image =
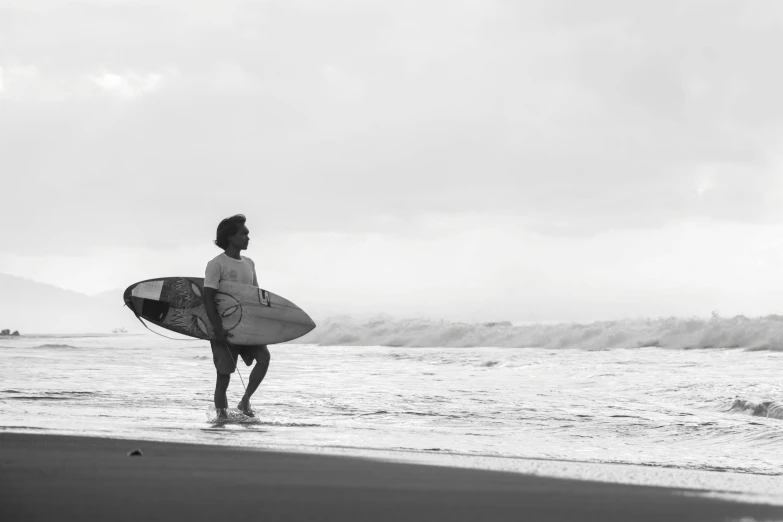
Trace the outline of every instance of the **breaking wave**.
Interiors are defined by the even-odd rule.
[[[751,401],[747,401],[742,399],[735,399],[728,411],[734,413],[742,413],[758,417],[765,417],[779,419],[783,420],[783,402],[775,401],[768,401],[756,403]]]
[[[754,318],[739,316],[728,318],[714,314],[710,319],[686,318],[634,319],[579,324],[575,323],[514,325],[510,322],[465,323],[416,319],[402,319],[378,318],[366,321],[360,321],[344,317],[331,318],[324,321],[312,332],[297,342],[334,346],[449,347],[531,347],[556,349],[573,348],[596,350],[618,348],[656,347],[674,349],[737,348],[751,350],[783,351],[783,316],[776,315]]]

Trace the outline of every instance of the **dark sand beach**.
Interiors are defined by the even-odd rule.
[[[783,507],[745,504],[684,495],[679,490],[532,477],[518,474],[375,461],[366,459],[276,452],[213,446],[80,437],[6,433],[0,434],[0,504],[5,521],[55,520],[189,520],[259,520],[270,521],[317,520],[368,521],[497,520],[693,521],[767,520],[783,519]],[[128,451],[141,448],[142,457],[127,457]]]

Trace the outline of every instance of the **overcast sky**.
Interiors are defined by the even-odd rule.
[[[247,214],[252,239],[247,255],[256,261],[260,285],[287,296],[313,314],[378,312],[469,320],[587,320],[637,316],[783,313],[783,68],[783,3],[775,0],[698,1],[566,0],[517,1],[345,0],[216,1],[186,0],[0,0],[0,170],[2,177],[0,271],[92,294],[162,275],[202,275],[206,261],[219,252],[210,242],[219,219],[238,212]]]

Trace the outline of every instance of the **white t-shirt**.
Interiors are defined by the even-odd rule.
[[[244,284],[257,286],[254,262],[250,258],[241,256],[241,260],[234,259],[223,253],[208,262],[205,273],[204,287],[218,289],[220,281],[225,280]]]

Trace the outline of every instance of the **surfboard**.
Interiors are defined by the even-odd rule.
[[[217,310],[221,317],[224,329],[231,333],[230,343],[238,345],[272,344],[286,342],[301,337],[315,328],[315,323],[305,312],[290,301],[276,294],[254,286],[225,281],[221,281],[215,299]],[[203,297],[203,278],[191,277],[166,277],[142,281],[129,286],[124,293],[124,302],[136,316],[168,330],[192,337],[203,339],[214,339],[214,331],[205,311]]]

